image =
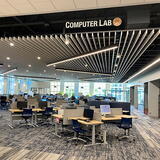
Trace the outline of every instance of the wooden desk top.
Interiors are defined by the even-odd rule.
[[[105,121],[119,120],[121,120],[123,118],[129,118],[136,119],[139,117],[132,115],[113,115],[112,117],[108,117],[102,116],[102,120]]]
[[[20,113],[24,111],[23,110],[17,109],[9,109],[9,111],[13,113],[18,112]],[[44,111],[44,109],[39,108],[35,108],[31,110],[34,112],[37,112]]]
[[[129,113],[129,111],[125,110],[121,111],[124,113]]]
[[[83,120],[78,120],[79,123],[86,125],[98,125],[103,124],[103,122],[95,120],[92,120],[88,122]]]
[[[57,111],[61,109],[60,107],[57,107],[53,108],[53,110]]]
[[[87,120],[89,118],[83,117],[70,117],[67,119],[72,120]]]
[[[23,112],[23,110],[17,109],[10,109],[8,110],[12,113],[19,112],[19,113]]]
[[[52,116],[55,118],[63,119],[63,115],[53,114]]]

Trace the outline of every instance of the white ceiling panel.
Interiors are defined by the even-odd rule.
[[[30,2],[34,7],[37,11],[50,11],[48,12],[53,11],[55,10],[55,6],[53,4],[51,0],[30,0]]]
[[[12,5],[10,6],[14,6],[12,7],[18,10],[18,12],[22,13],[35,12],[36,11],[33,5],[27,0],[8,0],[8,2]]]
[[[96,8],[97,6],[96,0],[74,0],[76,5],[76,8],[82,8],[80,9],[89,8]]]
[[[91,9],[103,8],[118,7],[125,6],[140,5],[145,4],[160,3],[160,0],[0,0],[0,17],[10,16],[27,15],[36,14],[49,13],[69,11],[73,11]]]
[[[73,0],[52,0],[53,3],[57,10],[65,10],[63,11],[68,10],[75,10],[75,5]]]
[[[100,6],[100,7],[105,5],[106,7],[106,5],[111,6],[120,5],[121,4],[121,0],[97,0],[98,6]]]
[[[121,3],[124,4],[134,4],[141,3],[145,2],[145,0],[121,0]]]

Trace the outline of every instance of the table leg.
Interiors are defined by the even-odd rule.
[[[92,145],[95,145],[95,125],[92,125]]]
[[[13,119],[11,111],[10,113],[10,121],[8,125],[9,125],[9,127],[13,129],[14,128],[13,125]]]
[[[58,124],[59,123],[55,122],[55,131],[54,135],[60,138],[62,136],[58,135]]]

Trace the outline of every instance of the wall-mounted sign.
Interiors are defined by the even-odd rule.
[[[119,17],[115,17],[117,18],[107,19],[101,20],[103,19],[98,20],[86,21],[70,22],[66,22],[65,24],[65,28],[68,29],[84,28],[88,28],[101,27],[117,27],[121,26],[122,22],[122,19]]]

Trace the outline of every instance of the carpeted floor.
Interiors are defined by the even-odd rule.
[[[23,127],[21,128],[17,127],[11,130],[8,126],[8,120],[9,116],[7,111],[0,111],[0,113],[3,117],[0,118],[0,160],[43,160],[160,160],[160,154],[158,154],[154,147],[150,146],[144,138],[137,128],[139,119],[135,120],[136,128],[134,125],[130,135],[134,135],[137,141],[129,143],[128,141],[118,141],[116,137],[119,135],[123,134],[124,131],[119,129],[113,125],[107,125],[107,139],[108,145],[98,145],[95,147],[84,147],[83,142],[76,146],[73,142],[68,144],[65,137],[61,138],[57,138],[57,137],[53,135],[54,129],[53,125],[49,127],[43,126],[35,128],[31,128],[27,129]]]

